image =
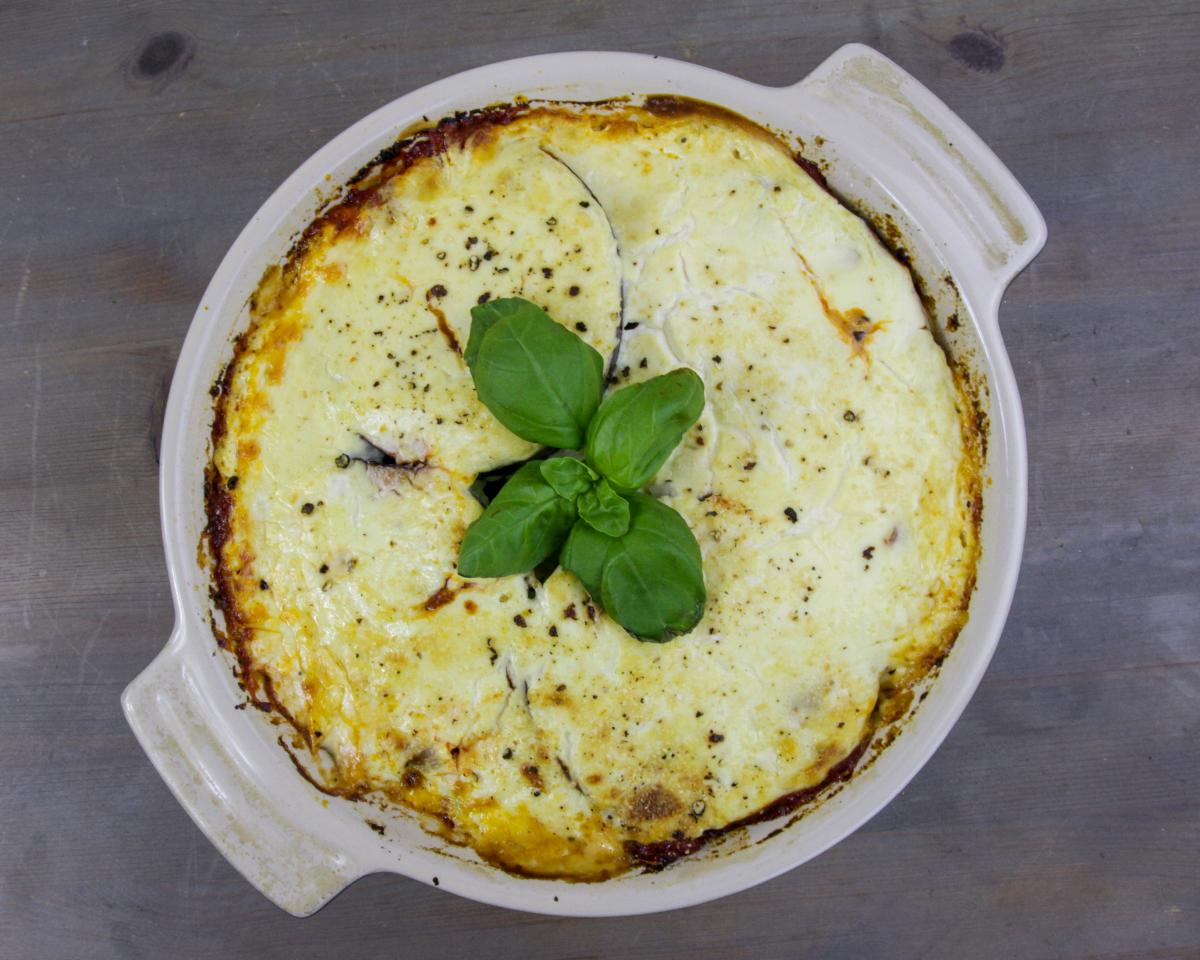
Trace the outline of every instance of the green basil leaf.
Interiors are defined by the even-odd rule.
[[[480,516],[469,527],[461,545],[457,573],[466,578],[495,577],[528,572],[559,549],[575,520],[575,509],[572,502],[559,496],[542,475],[539,460],[525,464],[512,476]]]
[[[472,321],[468,341],[463,356],[469,368],[473,368],[476,358],[485,335],[498,321],[523,309],[526,302],[520,298],[505,298],[488,302],[471,308]]]
[[[603,359],[597,351],[572,332],[555,322],[539,306],[516,297],[483,304],[491,311],[472,312],[472,330],[464,356],[472,373],[479,398],[505,427],[522,438],[541,445],[572,449],[582,448],[588,425],[599,406],[603,383]]]
[[[650,481],[700,415],[704,407],[704,383],[691,369],[681,368],[664,375],[617,390],[605,398],[587,430],[586,455],[589,462],[618,489],[636,490]]]
[[[605,535],[583,520],[577,520],[571,529],[559,559],[560,566],[577,576],[593,599],[600,603],[602,573],[610,550],[620,545],[619,539]]]
[[[573,501],[581,494],[588,490],[597,479],[595,471],[578,459],[567,457],[556,457],[541,462],[541,473],[543,477],[561,497]]]
[[[634,493],[629,497],[630,525],[624,536],[612,537],[598,531],[581,518],[574,523],[560,557],[560,566],[576,575],[594,600],[598,600],[608,615],[637,638],[661,643],[691,630],[701,619],[707,599],[698,544],[683,518],[675,510],[644,494]]]
[[[630,524],[630,510],[628,502],[619,494],[615,492],[606,480],[602,479],[579,496],[577,503],[579,517],[598,531],[611,537],[619,537],[626,533]]]
[[[605,612],[633,635],[644,640],[663,642],[691,630],[703,616],[706,598],[699,546],[685,520],[675,510],[645,494],[635,493],[629,499],[631,514],[629,530],[607,552],[601,564],[600,599]]]

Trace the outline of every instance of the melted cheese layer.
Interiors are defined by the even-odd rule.
[[[372,790],[436,818],[440,830],[496,864],[530,875],[601,879],[629,868],[632,846],[695,836],[746,817],[786,794],[818,785],[871,731],[881,690],[902,688],[943,654],[964,621],[977,555],[978,456],[946,358],[934,340],[911,278],[864,224],[803,171],[778,139],[734,116],[699,107],[662,113],[624,106],[531,108],[502,125],[485,126],[385,178],[351,218],[321,220],[286,268],[265,276],[220,401],[212,472],[229,503],[216,558],[225,612],[252,690],[264,685],[309,741],[334,759],[330,787],[355,795]],[[478,473],[529,457],[536,448],[507,432],[478,401],[461,354],[476,301],[514,295],[531,298],[609,357],[622,385],[687,365],[705,380],[707,409],[650,487],[687,519],[702,547],[709,608],[694,632],[664,645],[637,642],[598,610],[572,574],[463,581],[454,574],[459,540],[481,508],[468,489]]]

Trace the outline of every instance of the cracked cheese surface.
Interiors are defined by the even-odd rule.
[[[960,630],[975,571],[978,461],[954,379],[905,268],[769,134],[733,116],[700,106],[663,113],[626,106],[529,108],[507,123],[483,128],[385,179],[349,223],[321,223],[285,269],[267,273],[229,376],[212,463],[229,500],[228,530],[217,556],[227,619],[234,623],[251,688],[262,684],[327,760],[329,785],[346,793],[377,792],[430,816],[437,829],[494,863],[525,874],[599,880],[630,868],[632,846],[693,837],[750,815],[786,794],[815,786],[869,734],[880,695],[921,676]],[[707,409],[650,487],[686,518],[702,547],[709,608],[696,630],[667,644],[640,643],[608,619],[571,574],[464,581],[454,575],[459,539],[482,509],[467,489],[478,473],[531,456],[536,448],[507,432],[478,401],[462,357],[473,303],[514,294],[532,299],[610,358],[620,386],[687,365],[704,379]]]

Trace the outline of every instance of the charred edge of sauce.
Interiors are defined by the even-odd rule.
[[[207,522],[201,537],[207,542],[212,564],[213,582],[209,597],[222,614],[224,621],[224,632],[218,641],[235,657],[236,665],[235,672],[251,703],[260,707],[259,686],[248,647],[250,631],[244,622],[237,600],[233,575],[225,563],[222,550],[230,535],[233,497],[214,465],[209,464],[205,473],[205,498]]]
[[[319,781],[305,766],[295,754],[281,734],[277,739],[278,744],[282,747],[300,776],[320,792],[324,794],[350,800],[357,800],[365,796],[367,791],[361,787],[340,787],[330,786]]]
[[[987,391],[986,382],[982,376],[973,372],[964,365],[955,361],[951,357],[950,364],[956,387],[967,409],[961,418],[966,435],[964,439],[970,443],[969,449],[973,452],[978,474],[976,481],[980,480],[987,458],[990,421],[987,410]]]
[[[791,154],[783,138],[768,128],[723,106],[706,101],[673,94],[653,94],[643,97],[640,107],[645,112],[665,120],[693,117],[701,117],[728,124],[761,141],[769,143]],[[637,104],[631,109],[638,110]],[[620,100],[610,101],[619,104]]]
[[[230,534],[230,517],[234,499],[215,466],[209,463],[205,475],[205,498],[207,522],[201,538],[207,541],[212,561],[213,586],[209,594],[225,620],[225,632],[216,636],[221,647],[232,653],[235,659],[234,673],[252,705],[261,710],[277,713],[302,737],[310,753],[315,750],[312,733],[308,726],[294,716],[277,696],[271,676],[255,669],[249,647],[253,631],[246,625],[238,604],[233,573],[224,562],[222,549]],[[302,777],[324,794],[358,800],[368,792],[363,786],[343,787],[323,783],[314,777],[280,736],[278,740]],[[220,424],[214,426],[214,445],[224,433],[225,423],[222,417]]]
[[[261,709],[268,708],[270,701],[258,697],[258,685],[248,647],[250,632],[241,615],[236,596],[233,574],[224,561],[223,548],[231,535],[232,494],[211,457],[204,473],[204,492],[206,523],[200,537],[201,553],[206,545],[212,574],[210,598],[223,617],[225,625],[224,633],[218,636],[218,642],[236,658],[235,673],[251,704]],[[246,330],[234,339],[232,356],[210,389],[213,400],[213,418],[210,436],[213,456],[228,431],[228,406],[234,376],[240,359],[248,348],[250,331]]]
[[[850,779],[872,740],[875,730],[871,729],[848,755],[832,767],[822,782],[816,786],[786,794],[752,814],[723,828],[727,830],[759,823],[792,813],[800,807],[809,803],[830,787]]]
[[[279,713],[296,731],[303,739],[310,753],[315,749],[312,734],[306,725],[299,722],[277,696],[272,678],[264,672],[256,671],[256,680],[261,686],[266,702],[270,703],[273,710]]]
[[[234,342],[233,355],[213,384],[210,391],[213,401],[213,422],[211,434],[214,447],[224,436],[228,429],[226,408],[228,396],[232,388],[232,384],[237,362],[247,347],[248,331],[238,336]]]
[[[507,125],[529,109],[525,104],[498,104],[489,107],[459,113],[441,120],[433,126],[412,130],[384,149],[354,174],[347,183],[346,191],[340,200],[317,217],[303,230],[289,252],[285,271],[290,270],[314,240],[329,226],[339,233],[356,225],[362,208],[383,203],[381,188],[391,178],[403,172],[420,160],[436,157],[493,127]]]
[[[474,135],[492,126],[508,124],[530,110],[527,103],[499,103],[468,111],[460,111],[429,126],[409,130],[394,143],[384,149],[358,171],[349,181],[350,187],[359,187],[368,182],[372,183],[387,179],[411,165],[415,160],[440,155],[450,147],[464,144]]]
[[[865,222],[881,245],[900,263],[912,272],[912,260],[905,237],[890,214],[864,211],[857,205],[852,204],[845,198],[839,196],[838,200]],[[924,286],[913,272],[914,282],[928,310],[930,302],[925,299],[927,295]]]
[[[688,98],[673,95],[658,94],[647,96],[642,103],[643,108],[655,116],[666,117],[674,117],[685,116],[695,113],[698,106],[709,106],[701,101],[694,101]]]
[[[874,732],[872,728],[847,756],[832,767],[821,783],[815,786],[783,795],[750,815],[721,827],[707,830],[695,837],[646,843],[631,841],[626,842],[626,851],[633,863],[644,868],[648,872],[658,872],[683,857],[693,854],[713,840],[733,830],[784,816],[813,801],[833,785],[848,781],[871,742]]]
[[[815,162],[804,156],[801,152],[797,151],[793,155],[794,162],[819,186],[828,194],[841,203],[843,202],[830,186],[823,172]]]

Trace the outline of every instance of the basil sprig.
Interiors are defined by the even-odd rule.
[[[703,615],[706,596],[699,545],[681,514],[638,489],[648,484],[704,409],[703,381],[691,370],[682,369],[612,392],[602,400],[603,361],[599,353],[528,300],[510,297],[472,308],[472,327],[464,357],[473,376],[478,396],[503,425],[524,440],[568,450],[583,450],[585,459],[565,455],[524,464],[508,481],[464,535],[457,570],[463,577],[494,577],[525,573],[557,554],[560,565],[577,576],[592,597],[617,622],[639,639],[662,642],[691,630]]]

